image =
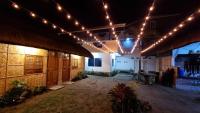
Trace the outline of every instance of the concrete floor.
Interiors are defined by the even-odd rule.
[[[137,82],[132,80],[132,76],[125,74],[119,74],[114,77],[109,77],[89,76],[89,78],[82,80],[70,85],[65,85],[65,88],[56,91],[52,91],[48,93],[38,96],[34,97],[19,105],[2,109],[1,108],[0,113],[112,113],[111,106],[110,97],[108,96],[108,92],[112,87],[118,83],[125,83],[129,86],[133,88],[140,99],[144,100],[149,101],[153,109],[150,113],[200,113],[200,93],[186,91],[169,88],[158,85],[143,85]]]

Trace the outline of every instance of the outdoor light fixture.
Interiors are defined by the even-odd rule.
[[[75,25],[78,26],[79,24],[79,22],[77,21],[75,21]]]
[[[113,25],[111,21],[109,24],[111,27]]]
[[[113,32],[112,33],[113,35],[116,39],[118,45],[120,49],[121,53],[125,53],[124,52],[119,42],[119,38],[118,40],[119,37],[116,35],[115,30],[113,26],[113,23],[111,19],[110,18],[109,14],[107,10],[108,9],[108,5],[106,2],[105,4],[103,0],[101,1],[103,1],[102,4],[103,2],[103,7],[105,10],[104,9],[105,13],[106,17],[105,15],[107,21],[109,24],[110,28]]]
[[[51,0],[57,5],[56,9],[60,11],[63,10],[62,13],[66,14],[66,16],[68,20],[72,18],[73,19],[69,13],[69,12],[66,11],[68,10],[64,10],[64,8],[58,3],[54,0]],[[95,36],[91,33],[90,35],[90,32],[86,32],[90,30],[86,30],[88,29],[84,27],[83,26],[84,25],[81,25],[75,18],[74,21],[75,22],[74,25],[78,27],[79,26],[81,26],[83,27],[81,27],[80,27],[80,31],[81,30],[87,33],[87,35],[91,36]],[[94,40],[99,41],[100,41],[103,46],[108,50],[111,52],[115,52],[113,51],[104,44],[98,39],[97,38]],[[109,8],[107,7],[109,6],[105,5],[105,9]]]
[[[32,11],[30,14],[33,18],[36,17],[36,16]]]
[[[57,27],[57,26],[53,24],[52,26],[55,30]]]
[[[46,19],[43,19],[43,23],[46,24],[48,23]]]
[[[144,19],[149,20],[150,17],[148,16]]]
[[[64,29],[61,29],[61,32],[65,32]]]
[[[186,20],[190,21],[194,18],[192,17],[190,17]]]
[[[177,30],[175,27],[173,31],[176,32]]]
[[[58,4],[57,5],[57,9],[60,11],[62,11],[62,7]]]
[[[83,27],[80,29],[85,30],[85,27],[81,26]]]
[[[149,7],[149,11],[146,17],[145,16],[145,20],[142,24],[139,34],[136,36],[138,36],[136,41],[135,42],[135,43],[132,48],[131,51],[132,54],[138,44],[144,33],[143,31],[145,30],[146,23],[149,21],[151,14],[154,9],[155,0],[154,0],[150,8]]]
[[[170,37],[173,33],[174,32],[178,31],[177,27],[178,28],[183,28],[186,24],[190,24],[189,23],[188,21],[192,21],[195,17],[195,16],[199,16],[199,8],[198,11],[196,11],[193,13],[183,21],[179,24],[177,25],[179,26],[176,26],[166,35],[162,38],[157,41],[148,47],[141,51],[141,53],[143,53],[150,50],[151,49],[160,43],[161,43],[162,40],[169,38],[169,35]]]
[[[19,7],[16,3],[12,3],[12,5],[15,9],[19,9]]]
[[[183,26],[183,24],[180,24],[179,27],[182,28]]]
[[[151,6],[149,10],[152,11],[153,11],[154,7],[152,5],[152,8]]]
[[[108,5],[106,3],[104,6],[104,9],[108,9]]]
[[[71,15],[69,14],[67,14],[67,18],[70,19],[71,19]]]
[[[54,29],[59,28],[61,32],[65,32],[65,30],[55,24],[52,23],[42,17],[41,17],[38,15],[37,14],[39,21],[40,19],[42,23],[46,24],[50,23],[48,24],[52,24],[51,25]],[[29,16],[36,17],[36,14],[29,10],[22,7],[21,9],[25,12],[28,12],[26,13],[31,15]],[[108,52],[102,49],[98,48],[97,47],[90,44],[83,40],[82,39],[83,42],[92,47],[100,51],[107,53]],[[19,9],[19,7],[15,2],[11,1],[10,1],[13,8],[18,9]],[[80,40],[80,38],[78,38],[70,32],[68,32],[66,33],[70,36],[74,36],[72,37],[78,40]],[[69,16],[68,14],[68,18],[71,18],[70,14]]]
[[[106,19],[109,19],[109,16],[107,14]]]

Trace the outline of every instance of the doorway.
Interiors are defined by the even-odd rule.
[[[47,72],[47,86],[50,87],[58,84],[58,62],[59,64],[58,53],[56,52],[48,52],[48,57]]]
[[[70,80],[70,55],[69,54],[65,54],[63,58],[63,64],[62,68],[63,66],[62,71],[62,82],[65,82]]]

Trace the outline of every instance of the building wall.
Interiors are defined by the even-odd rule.
[[[84,71],[85,65],[85,58],[82,56],[75,55],[71,54],[71,60],[70,65],[71,63],[70,70],[70,80],[74,78],[78,73],[79,72]],[[77,63],[79,64],[76,64],[76,59],[78,62]],[[73,65],[78,65],[78,67],[77,67]]]
[[[156,71],[156,58],[152,56],[150,57],[144,58],[140,61],[142,61],[141,65],[141,69],[145,71],[145,72],[152,71]]]
[[[164,56],[166,57],[161,57],[160,60],[160,68],[159,66],[160,69],[158,70],[163,71],[167,70],[167,69],[172,67],[172,56]]]
[[[7,90],[11,87],[11,82],[15,80],[19,80],[23,81],[28,84],[29,87],[41,86],[45,86],[46,84],[47,63],[47,59],[48,51],[46,50],[28,47],[15,45],[4,44],[0,43],[0,95],[1,95]],[[26,74],[25,76],[24,71],[25,55],[32,55],[43,56],[43,71],[42,73],[32,74]]]
[[[96,58],[101,58],[102,62],[102,66],[100,67],[88,66],[88,58],[85,58],[85,70],[88,71],[104,72],[110,72],[111,70],[111,65],[112,67],[111,62],[110,54],[108,53],[92,53],[95,59]]]
[[[134,70],[134,65],[135,61],[134,63],[134,58],[129,56],[117,56],[115,62],[115,70],[124,70],[125,71]]]

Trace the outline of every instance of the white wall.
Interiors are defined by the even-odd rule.
[[[115,69],[118,70],[127,70],[127,71],[131,69],[134,70],[134,61],[133,57],[127,56],[117,56],[115,62]]]
[[[156,62],[157,62],[155,57],[150,56],[152,57],[143,58],[142,61],[141,66],[142,64],[141,69],[144,70],[145,72],[152,71],[156,71],[157,66]]]
[[[111,63],[110,59],[111,61],[110,54],[108,53],[92,53],[95,59],[96,58],[101,58],[102,60],[102,65],[103,66],[99,67],[88,66],[88,58],[85,58],[85,71],[90,71],[105,72],[111,72],[111,65],[112,67]]]

